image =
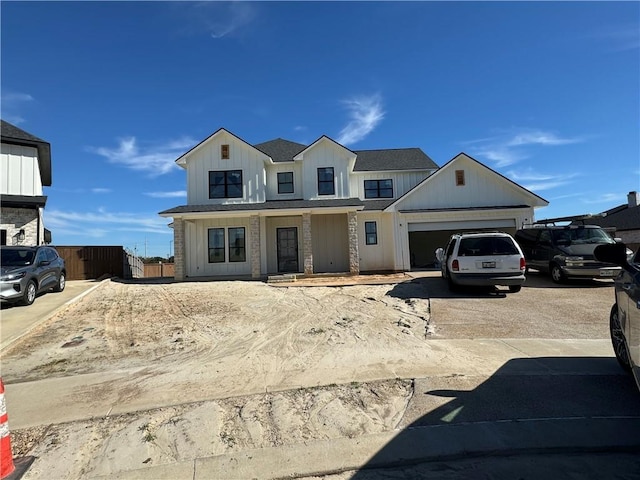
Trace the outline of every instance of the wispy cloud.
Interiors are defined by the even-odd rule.
[[[188,196],[186,191],[167,191],[165,192],[147,192],[143,194],[145,195],[154,198],[171,198],[184,197]]]
[[[343,101],[349,112],[350,121],[342,130],[337,138],[337,142],[344,145],[349,145],[358,142],[367,136],[383,120],[385,113],[383,109],[381,96],[378,93],[370,96],[364,96],[356,97]]]
[[[640,30],[637,23],[633,24],[625,25],[614,27],[608,27],[599,31],[594,34],[594,37],[606,40],[610,46],[610,51],[627,51],[640,49]]]
[[[117,148],[101,147],[88,147],[86,150],[104,157],[111,163],[118,164],[134,170],[145,172],[153,176],[165,174],[176,168],[175,161],[179,156],[193,146],[196,142],[189,138],[183,138],[158,145],[153,145],[143,148],[138,147],[136,138],[134,136],[119,139]]]
[[[107,188],[103,188],[97,187],[99,188],[92,188],[91,191],[93,193],[100,194],[109,193],[113,190]]]
[[[33,103],[35,99],[32,95],[26,93],[6,91],[3,91],[0,95],[0,102],[2,105],[2,115],[3,119],[12,124],[17,125],[25,122],[25,119],[21,113],[28,104]]]
[[[77,233],[80,228],[83,234],[93,237],[103,237],[114,231],[121,231],[168,234],[172,232],[167,226],[167,220],[158,217],[156,213],[144,214],[136,214],[124,212],[109,212],[104,209],[99,209],[93,212],[81,212],[54,210],[45,210],[45,219],[47,227],[65,233]]]
[[[626,203],[627,199],[626,194],[614,193],[604,193],[597,196],[587,196],[583,201],[584,203],[589,204],[610,204],[615,203],[617,204],[622,203]]]
[[[562,137],[552,132],[542,130],[530,129],[519,129],[517,130],[511,130],[498,135],[480,139],[463,142],[463,144],[471,146],[472,154],[483,157],[494,163],[496,167],[505,167],[514,164],[531,156],[533,148],[540,147],[558,146],[579,143],[585,140],[579,137]]]
[[[258,17],[259,5],[253,2],[236,1],[232,2],[201,1],[199,2],[178,2],[173,11],[175,16],[182,17],[182,32],[189,35],[207,33],[211,38],[218,39],[239,35]]]
[[[576,173],[560,174],[546,174],[536,172],[530,169],[520,171],[512,170],[507,172],[506,175],[515,182],[520,184],[525,188],[533,192],[548,190],[561,186],[571,184],[575,178],[580,175]]]
[[[305,126],[301,126],[299,125],[294,127],[294,131],[298,132],[302,131],[306,131],[307,129],[307,127]]]

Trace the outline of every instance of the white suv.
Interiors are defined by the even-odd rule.
[[[440,262],[442,275],[448,282],[450,290],[455,291],[460,286],[508,286],[510,292],[519,292],[525,280],[525,272],[526,264],[522,250],[510,234],[500,232],[484,232],[480,233],[460,233],[452,235],[445,250],[441,248],[436,251],[436,258]]]

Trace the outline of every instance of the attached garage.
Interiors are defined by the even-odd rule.
[[[435,250],[440,247],[444,248],[452,234],[461,232],[472,231],[500,231],[508,233],[515,234],[516,228],[515,219],[476,220],[443,222],[412,222],[408,223],[409,248],[412,269],[433,267],[435,262]]]

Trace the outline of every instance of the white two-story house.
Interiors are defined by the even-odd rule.
[[[187,204],[160,212],[161,216],[173,219],[176,280],[200,277],[245,276],[257,278],[286,273],[312,274],[405,271],[434,264],[434,250],[443,245],[454,231],[496,229],[513,233],[524,224],[533,222],[535,208],[548,205],[547,201],[462,153],[440,168],[420,148],[351,151],[325,135],[309,145],[278,139],[254,145],[221,128],[176,160],[187,172]]]
[[[0,182],[0,245],[38,245],[51,242],[51,233],[44,227],[43,212],[47,199],[43,194],[43,186],[51,186],[52,182],[50,144],[43,140],[1,119]]]

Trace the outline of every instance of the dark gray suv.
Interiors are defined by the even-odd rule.
[[[64,290],[66,279],[66,271],[64,261],[53,247],[43,246],[28,247],[24,246],[1,246],[0,251],[1,255],[0,268],[0,302],[5,303],[20,303],[24,305],[32,305],[38,293],[49,290],[60,292]]]
[[[553,281],[559,284],[568,278],[615,278],[620,271],[620,267],[615,265],[597,260],[594,256],[594,249],[600,244],[614,244],[615,240],[604,231],[601,227],[593,225],[572,225],[568,226],[536,226],[519,230],[515,233],[515,239],[523,250],[528,268],[550,273]]]

